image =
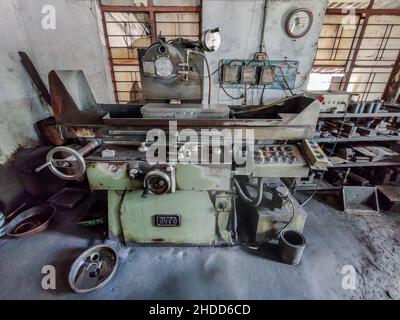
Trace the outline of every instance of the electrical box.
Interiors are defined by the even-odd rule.
[[[256,78],[257,67],[255,66],[242,66],[241,71],[241,83],[244,84],[256,84],[257,79]]]
[[[295,60],[264,60],[265,56],[261,53],[257,53],[253,59],[222,59],[222,69],[221,82],[229,88],[243,88],[250,85],[257,89],[275,89],[282,90],[283,87],[294,88],[296,82],[297,72],[299,62]],[[276,73],[277,69],[279,69],[279,73]]]
[[[260,77],[259,84],[266,85],[272,84],[275,80],[275,78],[274,69],[270,67],[262,67]]]
[[[223,70],[223,82],[226,83],[231,83],[233,84],[238,82],[239,78],[239,74],[240,66],[238,66],[224,65]]]

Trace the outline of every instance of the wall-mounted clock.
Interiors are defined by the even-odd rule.
[[[313,20],[313,14],[309,9],[305,8],[299,8],[289,13],[286,19],[286,31],[289,37],[294,38],[298,38],[302,37],[307,34],[311,27]]]

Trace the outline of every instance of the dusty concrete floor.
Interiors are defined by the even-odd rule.
[[[307,245],[301,265],[295,267],[286,265],[273,260],[273,254],[267,249],[252,250],[238,247],[228,248],[191,248],[141,247],[120,248],[121,264],[113,280],[105,287],[95,292],[79,295],[70,291],[67,282],[68,270],[73,261],[82,251],[95,244],[102,243],[98,233],[80,228],[75,225],[79,211],[60,210],[48,231],[27,239],[0,239],[0,299],[7,299],[365,299],[400,299],[400,275],[398,268],[400,261],[400,213],[394,213],[381,216],[351,217],[314,198],[306,207],[309,214],[305,230]],[[48,264],[55,265],[57,273],[57,290],[47,292],[41,288],[42,267]],[[353,265],[357,273],[355,290],[343,290],[342,285],[343,275],[341,271],[344,265]]]

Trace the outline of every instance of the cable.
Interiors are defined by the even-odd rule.
[[[208,76],[209,87],[208,96],[208,103],[210,106],[211,102],[211,94],[212,86],[211,79],[210,66],[207,59],[204,54],[201,54],[202,58],[203,57],[206,64]]]
[[[118,214],[119,224],[121,235],[122,242],[125,246],[126,244],[126,243],[122,226],[122,220],[121,216],[122,214],[121,210],[123,202],[125,198],[126,192],[127,194],[127,189],[124,189],[118,205],[117,212]]]
[[[289,85],[286,79],[283,71],[281,67],[279,66],[274,66],[274,68],[278,68],[280,71],[282,75],[282,78],[285,83],[286,87],[286,90],[290,90],[289,91],[293,97],[294,95],[294,94]],[[276,77],[276,74],[275,75]]]
[[[264,85],[262,90],[260,98],[259,105],[262,105],[263,103],[263,98],[266,86],[267,85]]]
[[[208,103],[210,106],[211,102],[211,89],[212,91],[211,77],[210,66],[208,60],[205,55],[205,54],[202,53],[194,50],[191,50],[192,53],[197,54],[203,57],[204,60],[206,65],[208,76],[209,84],[208,99]]]
[[[347,118],[347,112],[348,114],[347,110],[344,116],[343,121],[339,130],[338,135],[330,153],[328,157],[329,159],[333,154],[335,149],[340,138],[344,125]],[[322,181],[326,171],[324,171],[321,176],[317,184],[315,189],[309,198],[307,199],[301,204],[299,205],[302,207],[308,203],[315,195],[317,192],[320,185]]]
[[[262,52],[264,37],[265,26],[266,20],[267,10],[268,0],[265,0],[264,3],[263,14],[263,18],[261,28],[261,33],[259,47],[259,52]]]
[[[242,245],[250,247],[256,247],[258,248],[260,246],[270,242],[271,240],[278,239],[279,235],[288,227],[293,220],[295,215],[295,205],[293,200],[288,194],[288,198],[291,204],[292,208],[292,213],[291,217],[287,223],[272,237],[262,241],[250,242],[239,242],[231,246],[237,246]]]
[[[291,203],[292,207],[292,215],[291,217],[284,227],[281,228],[279,232],[274,236],[277,237],[289,226],[293,219],[295,215],[295,205],[293,200],[288,194],[288,198]]]
[[[241,188],[239,183],[235,177],[234,179],[234,183],[239,195],[242,199],[243,200],[249,204],[255,207],[259,206],[262,200],[263,194],[263,186],[264,188],[263,178],[258,178],[257,185],[257,195],[255,199],[249,197],[245,194]]]
[[[219,67],[212,72],[211,75],[212,76],[222,68],[222,66]],[[209,78],[208,74],[207,76],[205,76],[201,79],[204,79]]]
[[[294,94],[287,82],[285,76],[281,67],[276,65],[277,66],[272,66],[271,63],[271,61],[267,52],[267,50],[266,49],[264,53],[265,53],[267,58],[268,64],[273,74],[275,79],[279,82],[283,90],[288,90],[294,97]],[[284,80],[286,87],[286,89],[285,88],[282,84],[282,82],[277,76],[275,70],[275,68],[279,68],[281,72],[282,76],[283,81]]]

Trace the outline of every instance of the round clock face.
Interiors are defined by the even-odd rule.
[[[294,11],[290,13],[287,19],[286,26],[286,31],[289,36],[293,38],[299,38],[303,36],[308,32],[311,27],[313,19],[312,12],[308,9],[302,8]]]

